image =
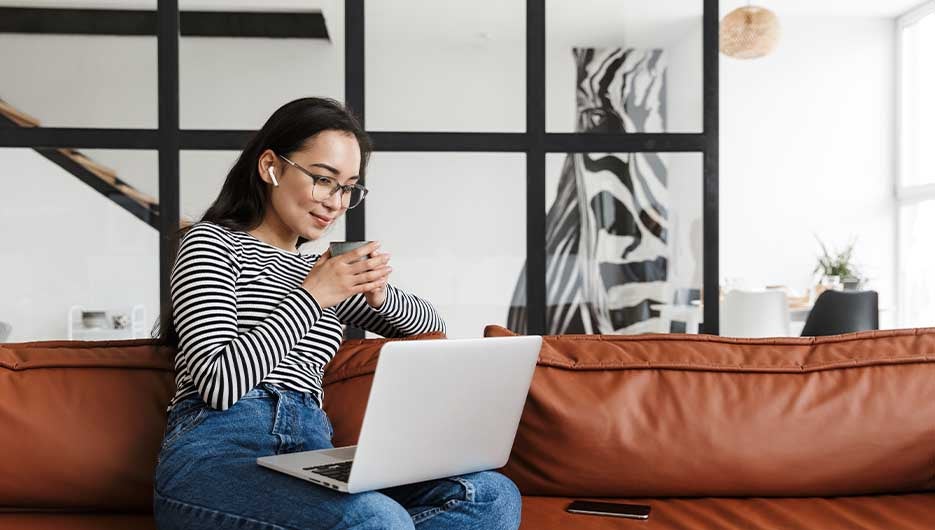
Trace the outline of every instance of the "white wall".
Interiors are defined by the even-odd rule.
[[[856,259],[880,294],[882,324],[887,324],[892,317],[894,268],[894,96],[895,82],[894,21],[884,18],[784,18],[782,40],[774,54],[751,62],[722,57],[720,64],[720,189],[721,277],[745,278],[754,285],[781,284],[800,289],[809,286],[819,250],[816,236],[832,247],[841,247],[856,237]]]

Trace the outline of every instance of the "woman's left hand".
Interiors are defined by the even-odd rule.
[[[388,266],[390,255],[375,250],[371,255],[370,259],[375,260],[379,259],[382,260],[382,268],[385,272],[379,286],[372,290],[364,292],[365,299],[372,308],[378,309],[383,305],[386,299],[386,295],[388,278],[392,268]]]

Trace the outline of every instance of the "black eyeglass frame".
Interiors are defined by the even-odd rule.
[[[276,153],[277,156],[297,169],[313,180],[314,186],[318,186],[321,180],[326,179],[336,182],[330,190],[327,198],[331,197],[340,190],[342,194],[341,198],[342,206],[344,203],[344,197],[348,197],[348,202],[346,208],[349,210],[359,206],[367,195],[369,190],[359,184],[343,185],[339,184],[334,178],[322,175],[317,175],[310,172],[281,154]],[[351,194],[355,189],[361,192],[360,198],[356,203],[351,204]]]

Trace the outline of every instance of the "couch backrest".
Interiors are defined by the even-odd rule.
[[[736,339],[675,335],[546,337],[510,462],[504,469],[525,494],[580,496],[819,496],[933,490],[935,482],[935,329],[872,332],[814,339]],[[58,342],[0,345],[0,508],[150,511],[152,474],[165,423],[165,408],[174,390],[171,349],[150,341]],[[335,427],[335,445],[355,443],[382,339],[346,341],[325,374],[325,407]],[[490,326],[487,335],[509,335],[506,329]]]
[[[18,344],[0,344],[0,509],[49,509],[151,511],[153,471],[166,420],[166,406],[174,390],[173,351],[151,340],[108,342],[49,342]]]
[[[935,329],[868,332],[821,338],[747,339],[676,335],[546,337],[510,462],[504,470],[526,494],[596,496],[824,496],[932,490],[935,482]],[[510,335],[505,328],[489,326],[487,336]]]

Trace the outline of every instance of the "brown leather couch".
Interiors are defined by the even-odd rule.
[[[911,529],[935,528],[935,330],[899,330],[802,339],[737,339],[676,335],[546,337],[510,462],[503,469],[524,492],[523,529],[849,529],[856,528]],[[151,528],[151,476],[173,387],[172,350],[150,340],[100,343],[54,342],[0,345],[0,528]],[[326,407],[335,425],[335,444],[355,441],[382,339],[346,342],[326,373]],[[648,522],[567,514],[563,508],[575,497],[651,504],[653,511]],[[487,336],[506,336],[510,331],[490,325]]]

